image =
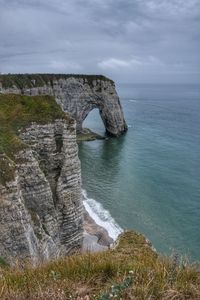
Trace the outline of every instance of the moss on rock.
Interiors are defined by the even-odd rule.
[[[83,128],[81,132],[77,132],[77,141],[78,143],[83,141],[87,141],[102,140],[106,138],[105,136],[99,134],[94,132],[87,128]]]

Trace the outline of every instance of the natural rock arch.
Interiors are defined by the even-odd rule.
[[[63,97],[56,96],[57,101],[62,105],[64,111],[68,111],[76,119],[77,125],[77,131],[81,131],[83,122],[91,111],[95,108],[99,110],[100,115],[106,130],[110,134],[114,136],[119,136],[127,130],[127,126],[124,117],[121,105],[115,87],[114,83],[108,79],[104,80],[98,79],[91,82],[93,83],[89,85],[87,81],[74,78],[71,78],[64,82],[63,91]]]
[[[76,119],[77,125],[77,131],[81,131],[83,122],[91,110],[98,108],[107,133],[114,136],[119,136],[127,130],[127,127],[121,105],[116,91],[114,82],[104,76],[84,75],[46,74],[29,74],[21,75],[0,75],[0,91],[4,93],[14,92],[15,93],[21,93],[29,95],[47,94],[55,96],[56,100],[61,106],[64,111],[68,112]],[[5,86],[6,78],[9,83],[9,86]]]

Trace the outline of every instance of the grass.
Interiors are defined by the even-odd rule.
[[[52,86],[53,86],[53,82],[54,80],[65,79],[72,77],[74,77],[78,79],[84,79],[91,87],[92,85],[93,80],[109,81],[114,84],[114,82],[106,77],[102,75],[89,75],[69,74],[6,74],[4,75],[0,75],[0,84],[1,82],[3,88],[10,88],[14,86],[15,86],[20,89],[29,88],[37,86],[42,86],[50,84]]]
[[[27,265],[22,269],[18,266],[14,268],[5,267],[0,269],[0,299],[27,300],[38,299],[42,300],[73,299],[98,299],[102,300],[113,299],[174,299],[200,299],[200,274],[197,266],[192,266],[188,263],[179,263],[175,265],[173,259],[159,256],[153,251],[143,236],[134,232],[127,232],[122,235],[116,248],[105,252],[78,254],[68,257],[59,259],[34,268]],[[173,271],[173,281],[171,276]]]
[[[29,145],[25,145],[19,137],[19,132],[33,122],[43,124],[51,122],[57,119],[64,119],[69,122],[72,120],[67,114],[62,111],[60,107],[56,102],[54,98],[50,96],[34,96],[34,97],[22,95],[6,94],[0,94],[0,183],[4,183],[12,179],[13,175],[15,155],[18,151],[28,146]]]
[[[1,256],[0,257],[0,268],[4,268],[9,266],[9,265],[5,258]]]

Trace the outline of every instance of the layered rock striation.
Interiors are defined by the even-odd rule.
[[[35,263],[68,254],[81,247],[83,239],[81,185],[81,175],[76,138],[76,121],[69,116],[63,113],[52,97],[34,97],[11,95],[0,95],[0,123],[1,127],[0,134],[0,226],[1,233],[0,238],[0,255],[12,262],[21,258],[29,259]]]
[[[111,135],[118,136],[127,130],[122,109],[115,88],[114,82],[104,76],[44,74],[0,75],[0,228],[1,232],[0,239],[0,258],[4,257],[12,263],[17,259],[28,259],[36,263],[71,253],[82,246],[83,234],[83,209],[81,191],[81,172],[76,139],[76,131],[81,132],[83,121],[92,109],[98,108],[107,132]]]
[[[91,110],[98,108],[107,133],[113,136],[118,136],[122,134],[127,130],[127,126],[124,117],[121,105],[116,91],[114,82],[104,76],[84,75],[46,74],[15,74],[11,75],[0,75],[0,93],[12,93],[30,95],[32,96],[37,95],[51,95],[55,96],[57,103],[61,106],[63,110],[69,112],[73,118],[75,118],[77,125],[77,131],[81,132],[83,122]]]

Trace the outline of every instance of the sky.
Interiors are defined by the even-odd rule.
[[[200,83],[200,0],[0,0],[0,73],[68,73],[101,74],[105,75],[120,83]]]

